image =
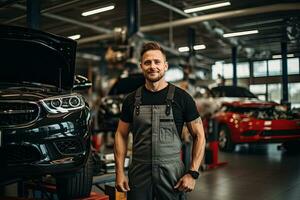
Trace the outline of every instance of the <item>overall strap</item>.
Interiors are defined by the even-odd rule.
[[[169,83],[169,85],[166,101],[166,105],[167,103],[166,108],[166,115],[168,116],[170,114],[170,110],[172,105],[175,89],[175,86],[173,84]]]
[[[139,87],[136,91],[135,98],[134,108],[135,106],[136,115],[139,115],[140,111],[141,98],[141,94],[143,86]]]

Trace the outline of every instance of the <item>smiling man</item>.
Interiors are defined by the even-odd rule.
[[[128,192],[127,198],[130,200],[148,200],[157,199],[161,200],[178,199],[185,199],[184,193],[192,191],[199,175],[198,170],[204,153],[205,139],[201,120],[199,117],[195,103],[191,96],[183,90],[165,81],[164,76],[168,68],[165,52],[155,41],[144,44],[141,53],[141,62],[140,66],[145,77],[146,83],[135,91],[127,96],[123,103],[122,113],[115,136],[116,184],[117,191]],[[180,154],[181,150],[181,133],[185,122],[193,139],[193,144],[192,157],[190,169],[185,170]],[[129,132],[133,132],[133,147],[132,162],[128,172],[129,182],[124,172],[124,161],[127,150],[127,142]]]

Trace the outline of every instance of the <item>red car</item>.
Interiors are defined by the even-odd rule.
[[[273,142],[283,143],[287,150],[295,150],[299,149],[300,141],[300,114],[294,113],[283,106],[274,102],[266,102],[260,100],[253,94],[245,88],[230,86],[220,86],[218,87],[212,88],[212,92],[221,105],[221,109],[213,116],[217,126],[219,141],[219,148],[223,151],[233,151],[236,144],[246,143]]]

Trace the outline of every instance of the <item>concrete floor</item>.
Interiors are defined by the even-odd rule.
[[[300,200],[300,155],[298,154],[291,155],[281,150],[277,150],[278,145],[272,144],[267,145],[238,146],[235,152],[231,153],[220,153],[220,161],[227,161],[229,165],[212,170],[202,172],[200,179],[197,183],[196,188],[192,193],[188,194],[188,200]]]
[[[201,172],[200,178],[197,182],[195,190],[187,195],[187,200],[300,200],[300,154],[288,154],[282,150],[278,150],[276,144],[270,144],[266,145],[244,145],[238,146],[235,152],[231,153],[219,153],[219,161],[227,161],[228,165],[215,169]],[[16,194],[16,186],[12,186],[5,194],[9,196]],[[93,191],[101,192],[98,188],[93,187]]]

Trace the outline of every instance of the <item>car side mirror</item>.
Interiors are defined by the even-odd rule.
[[[75,75],[74,80],[74,84],[73,89],[78,90],[84,90],[89,89],[92,85],[92,84],[86,77],[79,75]]]

